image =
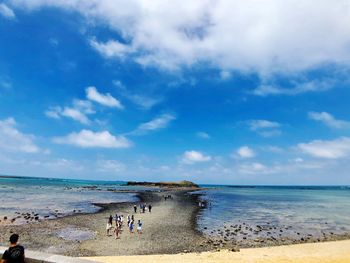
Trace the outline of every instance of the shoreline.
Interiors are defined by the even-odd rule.
[[[179,253],[185,251],[204,251],[213,249],[210,244],[205,244],[206,239],[201,232],[197,230],[196,219],[199,209],[196,204],[197,200],[196,195],[191,195],[188,190],[177,190],[172,189],[158,192],[140,191],[137,195],[140,201],[134,202],[113,203],[107,204],[100,204],[96,203],[101,209],[95,213],[84,213],[68,215],[64,217],[52,219],[48,219],[21,225],[8,225],[0,226],[1,233],[0,242],[3,245],[7,245],[7,238],[13,232],[19,233],[21,237],[21,243],[28,249],[71,256],[119,255],[149,254],[170,253]],[[130,235],[124,223],[124,229],[120,240],[114,240],[114,237],[107,237],[105,228],[108,216],[117,214],[123,214],[125,219],[127,214],[132,214],[133,204],[138,204],[143,201],[147,203],[151,203],[153,207],[152,213],[138,214],[135,215],[135,220],[141,219],[143,223],[144,234],[138,237],[136,233]],[[79,235],[87,235],[91,238],[77,241],[64,239],[58,236],[64,229],[67,232],[78,232]],[[166,201],[162,200],[163,194],[171,194],[174,199]]]
[[[257,242],[250,238],[245,245],[236,240],[233,230],[226,229],[221,236],[210,236],[200,230],[197,219],[202,209],[207,209],[198,206],[202,193],[190,194],[199,189],[161,189],[157,191],[142,190],[129,192],[135,193],[139,201],[133,202],[109,203],[92,203],[100,208],[96,213],[79,213],[53,219],[48,219],[21,225],[0,225],[0,244],[7,245],[7,239],[11,232],[16,232],[20,234],[22,243],[28,248],[44,252],[60,254],[70,256],[96,256],[162,254],[169,254],[211,251],[226,249],[238,252],[240,248],[255,247],[253,248],[280,246],[295,244],[312,243],[321,243],[329,241],[350,239],[350,234],[330,236],[322,240],[312,237],[306,238],[302,241],[293,239],[289,240],[278,240],[262,239]],[[140,236],[129,234],[126,225],[120,240],[114,240],[114,237],[106,237],[105,232],[106,221],[109,215],[123,214],[125,219],[127,214],[133,214],[132,209],[134,204],[138,204],[142,202],[151,203],[153,207],[153,213],[135,214],[136,223],[139,218],[144,224],[144,234]],[[165,201],[161,198],[165,194],[173,194],[174,200]],[[77,236],[81,239],[76,240],[73,236]]]

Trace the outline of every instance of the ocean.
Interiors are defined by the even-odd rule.
[[[19,213],[33,213],[38,214],[40,218],[53,218],[60,217],[76,213],[92,213],[102,209],[94,204],[99,203],[126,202],[138,200],[135,194],[131,193],[116,193],[111,190],[126,190],[131,188],[123,186],[124,182],[76,180],[61,179],[41,178],[19,177],[0,177],[0,219],[4,222],[3,218],[7,216],[8,220],[18,217],[15,223],[19,224],[25,221],[23,217],[19,218]],[[138,188],[133,187],[134,190]]]
[[[269,225],[270,232],[280,238],[287,237],[297,237],[298,233],[315,237],[325,235],[339,235],[350,233],[350,187],[341,186],[229,186],[200,185],[206,189],[195,192],[208,202],[208,206],[201,209],[197,217],[198,229],[208,235],[218,235],[218,229],[235,225],[244,224],[249,227],[264,226]],[[42,218],[54,218],[77,213],[94,213],[100,209],[95,203],[129,202],[138,200],[135,193],[112,192],[115,190],[151,190],[150,188],[130,186],[125,186],[125,182],[57,179],[21,177],[0,177],[0,221],[5,216],[9,219],[17,217],[16,223],[23,223],[25,219],[19,217],[19,213],[36,213]]]
[[[200,211],[198,218],[198,229],[209,235],[218,235],[217,230],[223,227],[228,227],[234,225],[244,224],[249,228],[254,228],[258,225],[268,227],[269,231],[280,239],[284,237],[293,238],[297,238],[301,235],[306,236],[321,237],[327,235],[340,235],[349,233],[350,229],[350,188],[345,186],[205,186],[209,189],[195,192],[203,195],[200,197],[208,202],[208,206]]]

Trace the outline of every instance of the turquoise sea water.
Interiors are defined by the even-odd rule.
[[[287,236],[292,237],[300,233],[304,235],[310,234],[314,237],[321,236],[325,233],[335,235],[340,234],[350,233],[350,188],[342,186],[343,187],[312,186],[308,187],[304,186],[237,186],[233,187],[223,186],[208,186],[212,189],[197,192],[203,194],[201,198],[208,201],[210,205],[206,208],[201,210],[198,220],[198,225],[199,229],[208,234],[216,234],[215,230],[226,226],[240,224],[244,223],[250,227],[263,226],[273,226],[271,232],[276,231],[279,237]]]
[[[130,189],[121,182],[115,182],[76,180],[37,178],[18,178],[0,178],[0,219],[6,216],[8,220],[19,216],[18,212],[23,213],[35,213],[39,214],[41,218],[53,218],[75,213],[89,213],[98,211],[100,208],[93,203],[104,203],[134,201],[138,199],[135,194],[129,193],[117,193],[110,191],[114,189]],[[24,218],[18,218],[14,223],[23,223]],[[96,186],[98,189],[91,189],[90,186]]]
[[[304,235],[321,236],[325,233],[343,234],[350,233],[350,187],[342,187],[268,186],[210,186],[202,185],[209,188],[195,192],[201,194],[201,198],[212,204],[201,210],[197,218],[199,230],[210,235],[216,235],[219,228],[244,223],[248,226],[253,228],[258,225],[265,226],[270,226],[272,234],[281,237],[285,236],[292,237],[300,233]],[[10,219],[16,217],[21,213],[38,213],[41,218],[53,218],[75,213],[92,213],[101,209],[93,203],[109,203],[114,202],[137,201],[137,196],[132,193],[115,193],[110,190],[147,189],[143,187],[130,187],[124,186],[124,182],[75,180],[36,178],[13,178],[0,178],[0,221],[5,215]],[[24,221],[23,217],[16,219],[16,224]],[[92,185],[98,189],[91,189]],[[279,232],[282,228],[284,232]]]

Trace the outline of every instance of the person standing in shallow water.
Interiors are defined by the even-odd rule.
[[[10,246],[4,253],[2,257],[1,263],[24,263],[25,261],[24,247],[20,245],[16,244],[18,243],[19,235],[17,234],[12,234],[10,237]]]

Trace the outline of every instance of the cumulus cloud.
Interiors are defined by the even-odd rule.
[[[325,112],[309,112],[308,115],[310,119],[321,122],[322,123],[331,128],[338,129],[350,128],[350,121],[340,120],[336,119],[334,116],[329,113]]]
[[[109,131],[95,132],[85,129],[78,132],[73,132],[63,137],[58,137],[54,138],[53,142],[60,144],[67,144],[83,148],[126,148],[131,147],[132,143],[124,136],[115,136],[108,132]]]
[[[189,164],[204,162],[207,162],[211,160],[212,158],[213,157],[204,154],[198,151],[190,150],[192,151],[186,151],[183,155],[181,161],[182,163]]]
[[[236,153],[237,153],[238,156],[242,158],[252,158],[256,155],[255,154],[254,150],[253,150],[247,146],[243,146],[239,148]]]
[[[34,143],[35,136],[31,135],[20,132],[17,128],[16,129],[17,124],[14,118],[9,118],[4,120],[0,120],[0,150],[4,150],[14,152],[33,153],[37,153],[42,150]]]
[[[91,87],[86,88],[86,95],[89,100],[93,101],[105,106],[115,108],[123,109],[123,105],[120,102],[120,101],[115,98],[108,93],[107,94],[103,94],[99,93],[95,87],[91,86]]]
[[[50,107],[46,112],[45,110],[45,115],[51,118],[58,119],[62,117],[66,117],[87,125],[91,123],[91,122],[87,115],[95,113],[90,102],[91,101],[81,100],[73,100],[72,106],[61,107],[59,106]]]
[[[8,19],[14,19],[16,16],[13,10],[5,4],[4,3],[0,3],[0,15]]]
[[[347,157],[350,155],[350,137],[343,137],[332,140],[315,140],[308,143],[301,143],[296,146],[302,152],[306,154],[310,155],[314,157],[330,159],[337,159]]]
[[[140,124],[136,130],[131,133],[136,134],[141,134],[146,132],[153,131],[166,128],[170,123],[172,121],[176,119],[177,118],[173,115],[169,114],[164,114],[160,116],[155,118],[152,120],[151,121]]]
[[[268,0],[263,2],[255,0],[241,1],[221,0],[217,1],[203,0],[194,0],[181,5],[174,1],[166,1],[156,0],[151,2],[139,0],[124,1],[94,0],[90,1],[70,0],[38,0],[34,1],[18,0],[10,1],[21,8],[35,10],[41,7],[56,7],[71,11],[77,11],[89,20],[99,22],[119,34],[122,39],[110,39],[106,41],[95,39],[89,40],[94,48],[109,58],[120,57],[127,55],[136,62],[148,66],[156,66],[169,69],[174,69],[184,66],[191,66],[203,62],[224,70],[254,71],[263,74],[274,72],[294,72],[312,69],[325,64],[333,64],[348,65],[350,60],[350,51],[348,47],[350,42],[350,32],[348,28],[349,14],[350,7],[346,1],[325,0],[317,4],[311,1],[298,1],[297,4],[294,0],[278,1]]]

